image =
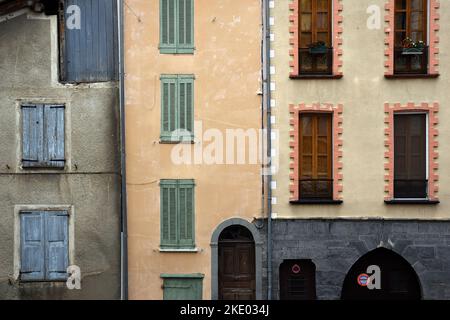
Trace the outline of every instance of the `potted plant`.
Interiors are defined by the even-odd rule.
[[[322,41],[318,41],[318,42],[311,43],[308,47],[309,49],[309,53],[312,54],[322,54],[327,53],[328,47],[327,49],[326,43]]]
[[[407,37],[402,42],[402,54],[405,55],[411,55],[413,54],[418,55],[423,54],[423,52],[425,48],[425,42],[421,41],[414,42],[411,38]]]

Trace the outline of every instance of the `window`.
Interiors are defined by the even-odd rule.
[[[395,0],[395,19],[394,26],[395,32],[394,47],[394,72],[397,74],[426,74],[428,71],[428,63],[429,49],[427,43],[427,0]]]
[[[300,156],[299,154],[300,164],[299,195],[301,200],[318,199],[332,200],[333,196],[332,161],[332,127],[331,123],[332,115],[328,113],[318,113],[314,114],[308,113],[300,114]]]
[[[299,13],[299,70],[300,74],[317,74],[332,75],[332,62],[333,56],[331,24],[332,20],[331,16],[332,12],[331,4],[331,0],[300,0]]]
[[[426,121],[427,117],[426,114],[396,114],[394,117],[394,198],[417,198],[422,199],[427,198],[427,186],[428,186],[426,165],[427,161],[426,143]]]
[[[114,81],[118,80],[119,69],[118,38],[118,27],[117,0],[111,0],[94,1],[76,0],[60,0],[59,19],[60,80],[66,83],[89,83]]]
[[[160,53],[184,54],[194,53],[194,0],[160,0]]]
[[[68,255],[68,213],[65,211],[26,211],[20,213],[20,250],[21,258],[20,279],[23,281],[64,281],[67,279]]]
[[[280,266],[280,300],[316,300],[316,288],[315,279],[316,265],[310,260],[285,260]]]
[[[163,291],[164,289],[163,298],[165,300],[202,300],[203,281],[204,275],[200,274],[176,275],[163,274],[160,278],[163,278]]]
[[[65,107],[61,105],[24,104],[21,108],[22,110],[22,164],[23,168],[65,168]]]
[[[187,140],[191,141],[193,140],[194,104],[194,75],[163,75],[161,78],[161,142],[175,142]]]
[[[160,184],[161,194],[161,249],[191,249],[195,248],[195,221],[194,217],[195,213],[194,188],[195,185],[193,180],[161,180]]]

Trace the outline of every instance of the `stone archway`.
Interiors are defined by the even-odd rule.
[[[219,300],[219,242],[220,236],[225,229],[232,226],[241,226],[247,229],[252,235],[255,247],[255,293],[257,301],[262,299],[262,242],[257,228],[251,223],[246,220],[239,218],[232,218],[221,223],[214,231],[211,238],[211,296],[212,300]]]
[[[381,247],[367,253],[357,260],[348,272],[345,278],[342,290],[341,298],[344,300],[420,300],[422,295],[420,281],[413,267],[402,256],[391,250]],[[370,288],[364,284],[367,279],[367,275],[370,271],[371,266],[379,267],[380,275],[379,282],[380,288]]]

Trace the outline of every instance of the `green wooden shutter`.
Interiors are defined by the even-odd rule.
[[[200,274],[178,275],[170,275],[164,274],[160,276],[163,278],[163,290],[164,288],[163,297],[164,300],[202,300],[203,282],[204,275]]]
[[[30,281],[43,280],[45,277],[45,252],[44,217],[41,212],[23,212],[20,216],[21,262],[21,280]]]
[[[65,125],[64,120],[65,107],[62,105],[48,105],[44,107],[44,132],[45,136],[44,147],[44,161],[48,167],[64,168],[65,164]]]
[[[177,180],[161,180],[160,185],[161,192],[161,196],[160,200],[161,204],[160,211],[161,209],[161,247],[176,247],[178,244],[177,217]]]
[[[42,165],[44,154],[43,138],[44,132],[43,105],[27,105],[25,104],[21,106],[22,112],[22,167],[27,168],[38,167]]]
[[[178,92],[177,75],[162,75],[161,78],[161,141],[167,141],[178,140],[178,138],[172,134],[178,127]]]
[[[192,54],[194,51],[194,0],[160,0],[160,53],[177,54]]]
[[[160,53],[176,53],[177,41],[177,13],[177,0],[160,0]]]
[[[177,53],[193,53],[194,45],[194,5],[193,0],[178,0],[178,15],[177,28],[178,34]]]
[[[178,217],[179,225],[178,224],[179,232],[179,245],[184,248],[195,248],[195,242],[194,231],[195,227],[194,186],[194,180],[179,180],[178,185],[178,206],[179,210],[178,213],[179,219]]]
[[[185,140],[192,140],[194,136],[193,134],[194,120],[194,76],[190,75],[178,75],[178,112],[179,116],[178,123],[178,129],[182,130],[184,133],[182,137],[179,137]]]

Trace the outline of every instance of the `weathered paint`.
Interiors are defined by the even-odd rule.
[[[61,80],[68,82],[95,82],[117,80],[118,76],[117,12],[117,0],[99,0],[95,1],[75,0],[66,0],[64,3],[64,20],[61,26],[64,26],[64,38],[62,42],[63,54],[64,59],[61,66],[65,73]],[[75,16],[76,12],[67,9],[73,6],[78,6],[80,9],[80,17]],[[80,20],[80,28],[73,27],[70,23],[74,18]]]
[[[127,173],[128,195],[129,287],[131,299],[163,299],[161,274],[204,274],[202,299],[211,299],[211,237],[215,229],[224,221],[233,217],[240,217],[249,221],[261,216],[261,186],[260,165],[174,165],[170,159],[172,145],[159,143],[160,135],[160,74],[195,74],[194,120],[203,122],[203,130],[216,128],[225,135],[225,128],[257,129],[261,127],[260,71],[261,67],[261,0],[236,1],[232,0],[195,0],[195,54],[170,55],[159,53],[159,1],[134,0],[128,2],[125,15],[126,93],[126,117]],[[195,179],[195,235],[197,250],[189,253],[176,253],[160,252],[160,179]],[[196,138],[202,133],[195,132]]]
[[[55,16],[34,15],[20,17],[1,23],[0,30],[1,45],[0,50],[0,106],[0,217],[0,299],[118,299],[120,295],[120,210],[119,163],[117,149],[118,92],[116,83],[72,86],[59,84],[55,81],[58,67],[57,25]],[[69,291],[64,283],[21,283],[17,281],[20,237],[18,209],[23,210],[68,210],[71,215],[69,219],[69,262],[81,267],[82,290]],[[21,169],[22,144],[20,107],[22,103],[65,104],[65,148],[66,164],[63,170],[25,170]]]

